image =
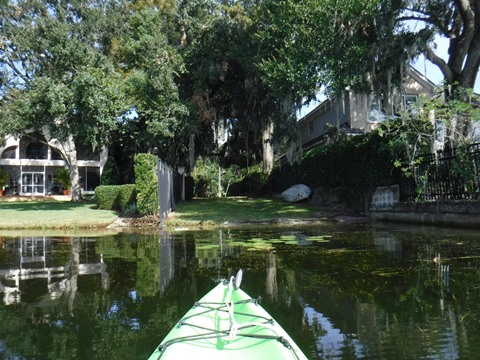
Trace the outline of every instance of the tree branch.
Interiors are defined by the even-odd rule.
[[[413,14],[417,14],[419,15],[404,16],[400,16],[398,19],[399,22],[408,21],[418,21],[435,26],[445,37],[450,37],[451,33],[451,30],[444,26],[443,22],[439,19],[431,14],[422,11],[417,9],[413,9],[409,8],[404,10],[410,11]]]
[[[447,62],[437,55],[436,55],[431,47],[427,46],[425,53],[425,55],[427,59],[438,67],[444,76],[444,77],[447,82],[452,82],[453,80],[453,74],[451,69],[447,63]]]

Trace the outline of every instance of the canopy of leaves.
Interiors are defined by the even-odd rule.
[[[308,97],[323,84],[334,90],[342,89],[347,86],[362,85],[364,78],[371,66],[370,58],[372,43],[376,38],[375,20],[379,15],[381,9],[378,1],[374,0],[365,1],[307,0],[302,1],[286,0],[277,1],[267,0],[260,6],[256,16],[256,35],[263,51],[258,61],[258,65],[271,88],[282,94],[289,94],[294,97]]]
[[[390,1],[368,0],[300,0],[266,0],[259,6],[255,20],[258,27],[256,34],[262,46],[263,52],[257,63],[271,89],[297,97],[309,97],[322,85],[334,92],[343,90],[346,86],[386,93],[391,87],[399,84],[403,76],[403,69],[406,63],[422,54],[441,69],[448,84],[472,89],[480,64],[480,6],[477,0],[458,1],[446,0],[419,1],[415,0]],[[445,36],[450,42],[448,59],[444,60],[435,53],[434,42],[435,36]]]
[[[52,136],[60,140],[64,140],[71,135],[78,141],[87,143],[95,147],[102,143],[108,131],[116,125],[117,116],[125,112],[126,104],[122,95],[122,80],[106,54],[110,28],[113,2],[99,0],[58,1],[52,2],[39,0],[37,1],[10,1],[0,10],[2,20],[1,27],[2,41],[0,60],[2,74],[0,130],[4,133],[19,133],[31,127],[38,128],[48,124]]]

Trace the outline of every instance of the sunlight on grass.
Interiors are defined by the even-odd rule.
[[[32,201],[30,202],[4,202],[0,203],[0,228],[5,229],[42,229],[46,228],[55,229],[68,228],[72,229],[79,228],[91,228],[105,226],[111,223],[116,219],[117,215],[114,211],[101,210],[95,209],[93,204],[87,203],[62,202],[54,201]]]
[[[197,199],[179,204],[173,217],[167,221],[167,226],[185,226],[198,224],[205,225],[209,225],[222,224],[226,222],[240,223],[249,222],[253,222],[257,223],[282,218],[288,218],[295,219],[310,218],[314,216],[313,210],[304,205],[298,204],[292,204],[270,199],[228,198],[222,198],[220,199]]]

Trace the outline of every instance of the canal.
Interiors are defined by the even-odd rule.
[[[41,233],[0,235],[0,359],[146,359],[182,315],[220,280],[233,274],[241,267],[244,271],[242,288],[253,297],[259,297],[263,306],[291,335],[309,359],[477,359],[480,349],[480,233],[468,230],[375,224],[327,225],[322,226],[242,228],[189,232],[69,236],[47,235]]]

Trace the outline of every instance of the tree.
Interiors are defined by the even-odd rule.
[[[187,70],[181,82],[182,96],[187,99],[200,121],[196,129],[215,127],[229,129],[232,135],[222,149],[221,153],[234,155],[239,164],[247,165],[259,160],[254,158],[254,154],[261,153],[264,161],[264,171],[269,172],[273,166],[272,135],[272,125],[276,108],[276,100],[267,89],[260,77],[260,73],[253,63],[258,50],[258,45],[252,34],[252,12],[254,8],[249,1],[230,2],[226,1],[200,3],[193,1],[184,1],[180,8],[188,13],[182,19],[182,36],[180,40]],[[190,14],[201,14],[201,17],[191,17]],[[210,147],[207,151],[217,151],[217,149]],[[209,145],[215,143],[213,138]],[[205,138],[204,132],[201,138]]]
[[[324,84],[333,92],[343,89],[347,86],[363,86],[368,71],[371,67],[370,50],[372,46],[371,42],[376,39],[374,35],[374,20],[380,11],[378,0],[369,0],[340,1],[334,0],[282,0],[278,1],[266,0],[259,7],[255,17],[257,25],[256,34],[263,50],[257,61],[257,65],[262,72],[263,77],[271,90],[277,92],[281,97],[287,96],[295,100],[310,96]]]
[[[397,24],[404,30],[406,35],[413,35],[417,37],[417,47],[411,49],[414,56],[421,53],[441,70],[448,86],[469,89],[473,89],[480,65],[480,3],[475,0],[440,0],[418,1],[409,0],[402,2],[402,7],[398,8]],[[443,36],[449,40],[448,59],[444,59],[435,53],[434,42],[435,36]],[[412,21],[423,23],[422,29],[416,31],[406,26]]]
[[[9,134],[18,135],[31,128],[43,130],[47,140],[56,139],[54,144],[61,152],[69,166],[72,186],[72,200],[80,199],[79,175],[76,149],[78,144],[88,144],[94,149],[101,147],[110,131],[118,125],[117,119],[127,108],[127,103],[123,97],[122,80],[107,55],[110,50],[113,25],[125,23],[119,20],[121,5],[114,1],[104,0],[51,1],[45,0],[29,1],[25,0],[5,1],[0,10],[1,26],[0,62],[1,66],[0,135]]]
[[[442,0],[418,1],[408,0],[402,2],[402,6],[398,12],[396,22],[405,35],[417,39],[408,50],[413,57],[421,54],[440,69],[444,77],[444,91],[447,107],[458,107],[459,102],[468,107],[472,105],[472,93],[479,70],[480,64],[480,3],[476,0]],[[444,124],[450,141],[448,145],[454,147],[458,146],[469,137],[469,133],[471,129],[471,124],[475,119],[466,112],[458,112],[450,118],[444,118]],[[435,41],[436,37],[443,37],[449,40],[448,58],[444,59],[435,52]],[[408,25],[413,21],[424,25],[417,32]]]
[[[370,0],[366,1],[306,0],[299,1],[287,0],[276,1],[265,0],[260,8],[258,17],[259,25],[258,35],[266,47],[265,55],[259,63],[265,77],[280,89],[293,91],[298,96],[307,96],[319,85],[325,84],[335,90],[358,84],[368,75],[373,79],[378,76],[383,76],[421,54],[440,68],[448,85],[466,88],[473,88],[480,64],[480,6],[477,0],[437,0],[419,1],[415,0],[387,1]],[[450,40],[448,60],[443,59],[435,53],[434,42],[436,36],[442,36]]]
[[[185,120],[188,114],[187,108],[180,99],[177,81],[184,70],[183,60],[179,54],[176,47],[169,44],[167,23],[165,19],[167,15],[153,8],[145,7],[132,13],[127,22],[126,30],[116,41],[118,47],[114,52],[115,62],[125,78],[126,90],[131,99],[137,116],[127,120],[132,128],[143,129],[144,134],[137,134],[139,151],[150,151],[156,146],[159,150],[159,155],[170,164],[175,165],[181,156],[176,146],[178,137],[184,136],[187,131]]]
[[[297,142],[295,112],[301,106],[304,100],[309,101],[321,87],[325,87],[330,94],[342,92],[347,86],[365,91],[370,88],[369,73],[372,67],[372,41],[376,39],[376,17],[381,13],[380,0],[367,0],[340,1],[334,0],[282,0],[278,1],[266,0],[259,5],[255,13],[255,38],[258,43],[259,52],[255,59],[255,65],[261,74],[261,78],[268,90],[277,100],[277,108],[279,112],[276,123],[277,143],[283,142],[286,150]]]
[[[292,103],[298,103],[300,99],[309,99],[323,85],[329,93],[338,93],[348,87],[367,92],[374,92],[383,98],[383,106],[388,116],[393,116],[392,90],[401,85],[405,68],[409,62],[422,54],[441,69],[445,77],[445,93],[447,101],[458,98],[464,102],[469,102],[471,94],[480,65],[480,3],[475,0],[432,0],[424,1],[410,0],[390,1],[368,0],[301,0],[264,0],[259,7],[256,18],[257,28],[256,35],[262,45],[263,53],[256,62],[270,91],[276,92],[279,98],[292,99]],[[460,116],[454,121],[448,121],[456,126],[448,131],[452,134],[460,134],[465,137],[469,129],[470,117]],[[435,53],[434,42],[438,36],[446,37],[450,42],[448,59],[443,59]]]

